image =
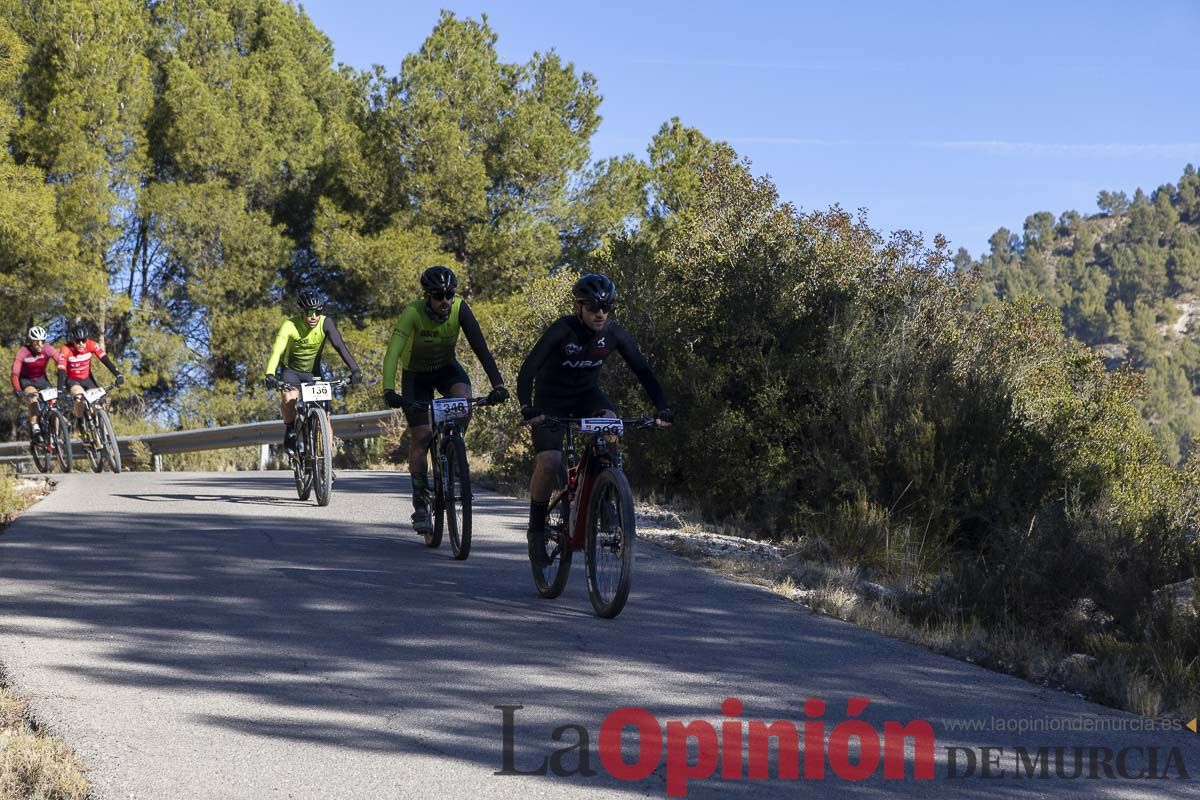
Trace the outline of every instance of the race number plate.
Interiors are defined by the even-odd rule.
[[[58,396],[58,392],[56,388],[48,388],[38,391],[42,399],[47,402],[55,401]]]
[[[302,398],[304,402],[315,402],[328,401],[332,399],[332,388],[329,382],[302,383],[301,390]]]
[[[580,431],[586,433],[590,433],[621,436],[624,432],[622,420],[613,418],[586,418],[580,420]]]
[[[106,392],[103,388],[98,387],[93,389],[85,390],[84,395],[85,399],[90,403],[95,403],[105,396]]]
[[[463,418],[468,415],[469,405],[465,398],[441,398],[432,400],[433,420],[435,424]]]

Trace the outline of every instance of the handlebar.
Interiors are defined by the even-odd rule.
[[[402,395],[398,395],[401,403],[401,408],[413,411],[426,411],[430,409],[432,405],[432,401],[418,401],[407,398]],[[471,407],[484,407],[500,404],[489,401],[485,395],[484,397],[452,398],[441,398],[444,399],[465,399]]]
[[[614,421],[620,421],[625,427],[634,428],[657,428],[657,416],[643,416],[632,418],[610,418]],[[547,422],[564,425],[573,425],[577,426],[582,422],[582,418],[562,417],[547,415],[543,415],[543,425]],[[611,419],[609,418],[593,417],[587,419]],[[597,432],[595,435],[604,435]]]
[[[343,379],[335,379],[337,380],[305,382],[309,385],[317,383],[329,383],[332,389],[341,388],[349,384],[348,380]],[[300,391],[301,386],[280,381],[276,381],[276,388],[283,390],[287,390]]]

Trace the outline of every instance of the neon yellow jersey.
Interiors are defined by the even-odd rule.
[[[385,390],[394,390],[398,362],[403,369],[420,372],[431,372],[452,363],[456,358],[456,347],[460,329],[460,309],[463,299],[457,296],[452,302],[448,318],[443,323],[433,319],[426,310],[426,299],[419,298],[409,303],[403,310],[394,327],[386,353],[384,365],[383,386]]]
[[[266,375],[274,375],[281,362],[284,367],[300,372],[311,373],[319,358],[326,340],[325,325],[325,316],[321,315],[315,328],[309,329],[304,317],[299,316],[285,320],[277,332],[269,360],[266,366]]]

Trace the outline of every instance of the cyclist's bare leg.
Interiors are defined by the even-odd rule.
[[[282,418],[286,425],[290,426],[294,423],[296,416],[296,402],[299,396],[298,390],[283,390],[282,395],[280,409]]]
[[[427,455],[432,441],[432,429],[429,424],[409,426],[410,445],[409,450],[409,471],[412,484],[412,499],[413,507],[412,524],[417,533],[426,534],[433,530],[429,504],[431,486],[429,480]]]
[[[38,392],[36,387],[31,385],[24,387],[23,391],[26,396],[29,408],[29,413],[31,425],[38,425],[39,421],[37,410],[38,410],[37,398]]]
[[[293,429],[297,416],[296,405],[299,394],[298,390],[290,389],[281,390],[280,414],[285,424],[284,450],[295,448],[295,433]]]
[[[409,467],[410,475],[426,474],[428,470],[427,454],[432,441],[432,429],[429,424],[411,425],[409,429],[410,442],[409,453]]]
[[[84,404],[80,401],[85,390],[82,386],[76,384],[69,387],[69,392],[72,396],[73,401],[72,414],[77,419],[82,418]]]
[[[530,485],[530,496],[533,501],[544,504],[548,502],[557,482],[557,477],[561,471],[563,460],[563,453],[560,449],[551,451],[544,451],[537,454],[534,470]]]

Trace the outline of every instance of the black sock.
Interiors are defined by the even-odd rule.
[[[548,502],[542,502],[531,500],[530,505],[529,530],[539,530],[543,528],[545,524],[546,515],[548,510]]]

